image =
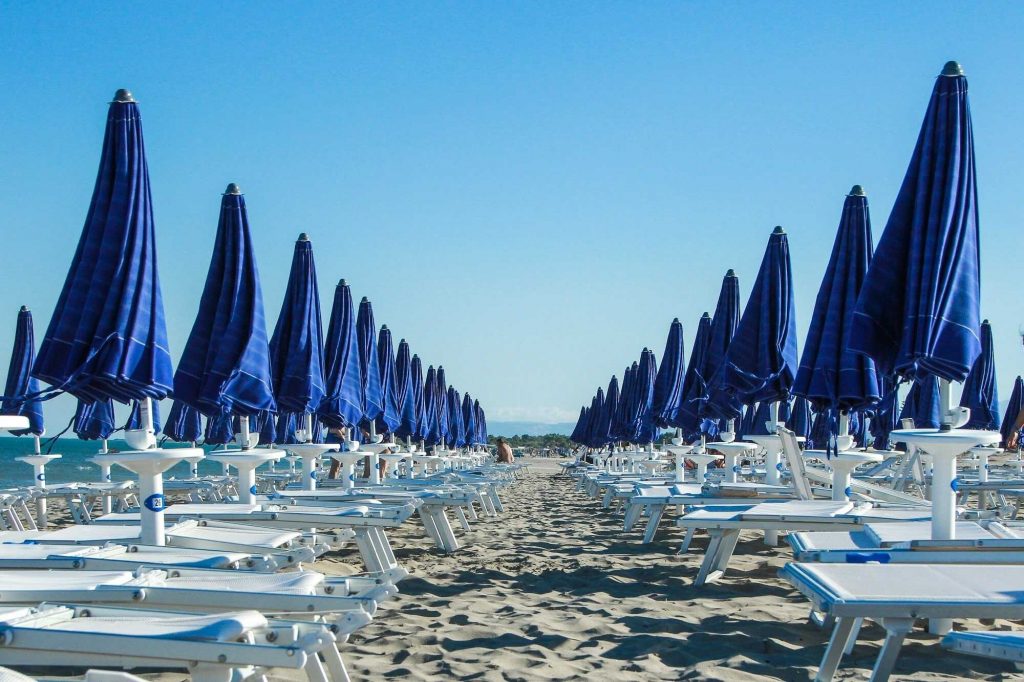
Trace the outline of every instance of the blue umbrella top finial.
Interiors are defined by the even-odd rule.
[[[239,195],[243,194],[238,184],[234,183],[229,183],[223,195]]]
[[[774,227],[772,235],[781,235],[786,234],[786,233],[783,227],[778,225]]]
[[[848,196],[861,197],[867,196],[864,189],[861,185],[858,184],[853,186],[848,195]]]
[[[132,94],[128,89],[123,88],[117,90],[112,101],[118,103],[133,103],[135,102],[134,98]]]
[[[942,76],[952,77],[965,75],[962,67],[955,59],[950,61],[946,62],[941,73]]]
[[[304,232],[299,234],[297,241],[303,242],[307,242],[310,241],[310,240],[307,233]]]

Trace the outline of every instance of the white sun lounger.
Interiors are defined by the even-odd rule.
[[[209,615],[135,611],[120,608],[45,604],[37,608],[11,609],[0,613],[0,664],[8,666],[38,665],[41,661],[55,666],[187,669],[195,682],[221,682],[263,677],[266,672],[276,669],[304,670],[310,682],[347,682],[349,678],[337,649],[334,635],[323,625],[309,622],[281,620],[269,621],[261,614],[251,610]]]
[[[1002,618],[1014,620],[1024,618],[1024,566],[866,564],[862,565],[790,563],[779,574],[811,601],[814,609],[835,619],[835,625],[816,677],[821,682],[833,678],[856,625],[864,618],[876,621],[886,629],[886,638],[870,678],[877,682],[887,680],[892,671],[904,639],[917,619]]]
[[[351,529],[355,534],[355,541],[368,573],[385,574],[392,582],[398,582],[409,574],[399,566],[383,529],[401,525],[417,509],[418,503],[410,502],[402,505],[376,505],[364,504],[335,508],[296,505],[223,503],[219,504],[176,504],[166,507],[164,514],[168,521],[196,519],[251,525],[267,528],[307,531],[311,529]],[[139,512],[105,515],[96,522],[138,525],[140,520]]]
[[[145,570],[136,574],[124,571],[72,571],[8,570],[0,571],[0,603],[7,605],[33,605],[46,601],[126,605],[133,609],[170,610],[208,613],[237,610],[257,604],[264,615],[292,615],[292,619],[323,618],[339,633],[347,634],[368,623],[377,607],[377,600],[368,596],[335,596],[324,593],[324,575],[312,572],[266,574],[182,570],[175,571],[173,577],[163,570]],[[379,598],[387,597],[386,591],[382,591]]]
[[[949,650],[970,655],[1007,661],[1013,663],[1018,670],[1024,670],[1024,632],[1018,631],[963,631],[949,633],[942,639],[942,646]]]

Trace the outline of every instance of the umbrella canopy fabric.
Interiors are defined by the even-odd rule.
[[[671,324],[664,353],[659,367],[654,385],[652,405],[652,420],[659,428],[667,428],[676,421],[683,397],[685,367],[684,358],[683,327],[677,317]]]
[[[134,430],[143,428],[140,418],[140,402],[136,400],[132,402],[132,406],[127,420],[123,430]],[[151,404],[151,413],[154,433],[160,433],[162,429],[162,425],[160,413],[159,403],[154,400]]]
[[[32,375],[81,399],[94,401],[110,398],[123,402],[142,398],[164,399],[172,390],[172,371],[157,264],[151,195],[140,114],[130,92],[120,89],[109,107],[100,163],[91,203],[74,257],[34,365]]]
[[[614,407],[614,416],[614,423],[610,428],[610,432],[614,437],[616,441],[628,441],[631,435],[630,418],[634,396],[634,377],[638,367],[635,362],[631,366],[627,366],[623,373],[623,380],[619,391],[617,403]]]
[[[269,345],[274,393],[279,411],[306,414],[316,411],[325,395],[323,340],[319,294],[312,245],[306,234],[301,234],[295,244],[289,277],[281,310]]]
[[[485,411],[477,399],[474,404],[477,415],[476,415],[479,436],[477,441],[483,444],[488,444],[488,430]]]
[[[758,404],[756,410],[752,406],[748,406],[748,412],[753,412],[748,429],[744,431],[744,436],[757,435],[768,435],[768,430],[767,423],[771,421],[771,411],[772,401],[765,400]]]
[[[377,333],[371,304],[367,298],[363,297],[360,303],[356,322],[363,397],[363,419],[361,423],[365,428],[371,422],[375,422],[381,415],[383,411],[383,401],[381,377],[377,347]]]
[[[429,427],[427,419],[427,406],[424,395],[425,381],[420,358],[414,354],[411,361],[412,385],[412,389],[415,403],[416,419],[417,428],[413,437],[420,440],[425,440]]]
[[[250,427],[251,431],[256,431],[259,435],[258,445],[271,445],[277,443],[277,432],[276,425],[277,419],[275,414],[270,412],[261,412],[251,419]]]
[[[213,416],[208,416],[206,420],[206,425],[204,433],[204,445],[225,445],[234,442],[235,431],[232,416],[228,413],[220,413]]]
[[[317,409],[317,416],[331,428],[356,427],[363,420],[363,389],[358,336],[356,330],[356,316],[350,288],[343,278],[336,286],[324,352],[326,375],[325,395]]]
[[[1002,435],[1002,447],[1006,447],[1011,438],[1014,434],[1014,428],[1017,417],[1024,406],[1024,379],[1018,375],[1015,380],[1013,389],[1009,400],[999,429]]]
[[[462,417],[468,446],[473,446],[478,444],[478,434],[476,422],[476,415],[473,406],[473,399],[467,391],[463,396],[462,405]]]
[[[424,420],[422,440],[429,446],[435,446],[444,441],[444,437],[440,430],[438,415],[440,402],[437,396],[438,389],[437,374],[432,364],[428,368],[424,382],[423,391]]]
[[[419,415],[417,411],[417,405],[415,383],[413,377],[411,352],[408,344],[404,339],[399,342],[395,367],[395,391],[399,421],[398,426],[394,431],[397,438],[409,439],[417,437],[419,425]]]
[[[39,392],[39,383],[31,374],[35,353],[34,332],[32,316],[28,308],[23,305],[18,314],[13,348],[5,385],[4,398],[0,404],[0,414],[22,416],[28,418],[30,428],[10,431],[15,436],[31,434],[37,436],[43,435],[45,428],[41,401],[35,397]]]
[[[588,414],[587,408],[582,405],[579,416],[575,426],[570,436],[571,441],[581,444],[586,444],[582,439],[582,434],[585,428],[587,422]]]
[[[798,436],[807,437],[810,430],[810,405],[808,401],[801,397],[797,397],[794,402],[789,420],[787,420],[787,427],[791,430]]]
[[[724,388],[744,402],[769,402],[788,401],[797,368],[797,350],[794,300],[788,240],[785,231],[777,226],[771,235],[756,279],[722,367]]]
[[[77,405],[72,428],[80,440],[107,440],[116,429],[115,423],[113,402],[109,399],[90,403],[79,399]]]
[[[882,396],[879,402],[874,408],[870,422],[870,433],[873,439],[872,447],[878,450],[890,450],[890,433],[899,427],[899,415],[900,409],[898,397],[898,385],[895,378],[880,376],[880,384]]]
[[[882,372],[911,378],[922,372],[950,381],[963,381],[981,351],[979,229],[973,136],[966,81],[958,64],[949,62],[937,78],[912,158],[857,301],[848,348],[873,358]]]
[[[739,280],[731,268],[725,275],[711,325],[710,338],[708,346],[705,377],[710,377],[707,384],[707,392],[699,408],[699,413],[702,418],[709,417],[716,419],[735,419],[740,416],[742,405],[732,394],[726,391],[723,384],[725,359],[740,318]]]
[[[275,426],[275,430],[277,438],[276,443],[283,444],[290,444],[295,443],[298,441],[296,432],[297,426],[297,421],[295,413],[280,413],[277,417]]]
[[[914,419],[914,428],[938,428],[940,424],[940,394],[937,376],[932,375],[918,374],[909,391],[899,415],[899,421],[908,418]]]
[[[742,440],[748,434],[754,434],[754,417],[757,410],[756,404],[747,405],[743,407],[742,416],[739,420],[738,425],[735,429],[735,438]]]
[[[981,326],[981,351],[965,381],[959,405],[970,409],[970,419],[963,427],[969,429],[997,430],[1000,426],[1000,418],[998,410],[998,397],[994,356],[994,346],[992,330],[989,321],[985,319]]]
[[[245,200],[238,186],[232,182],[222,196],[220,214],[213,252],[197,314],[174,376],[174,397],[208,415],[222,413],[252,416],[263,410],[276,410],[269,358],[270,354],[261,288],[247,216]]]
[[[633,442],[638,443],[651,443],[656,439],[657,429],[652,408],[653,404],[654,388],[657,372],[656,361],[653,352],[644,347],[641,356],[636,383],[636,396],[638,411]]]
[[[174,399],[163,432],[171,440],[177,442],[196,442],[202,437],[203,433],[201,414],[198,410],[178,399]]]
[[[591,418],[588,433],[588,444],[592,447],[597,448],[602,447],[605,443],[604,437],[600,433],[603,420],[602,415],[605,408],[605,398],[603,388],[598,388],[597,392],[593,400],[591,410]]]
[[[857,298],[870,264],[873,246],[867,197],[859,184],[847,195],[833,248],[817,296],[805,345],[793,386],[793,393],[806,398],[817,407],[838,409],[844,411],[863,409],[874,405],[881,397],[875,362],[865,355],[848,350],[848,342]]]
[[[379,433],[393,433],[398,427],[400,423],[400,416],[396,391],[396,374],[395,359],[392,336],[390,331],[386,325],[382,325],[379,333],[377,345],[378,364],[381,382],[382,410],[376,421],[376,428]]]
[[[452,448],[460,448],[466,445],[465,425],[462,417],[461,402],[461,396],[453,387],[449,386],[447,402],[449,409],[449,418],[450,432],[448,440],[448,446]]]
[[[620,398],[619,387],[617,377],[613,375],[610,380],[605,395],[605,408],[602,418],[601,430],[604,436],[604,443],[610,443],[617,442],[623,438],[617,429],[618,423],[616,419]]]
[[[675,417],[668,425],[682,429],[685,438],[692,439],[699,436],[701,417],[700,413],[707,391],[707,384],[710,377],[707,372],[708,356],[711,338],[712,318],[706,311],[700,318],[685,373],[679,409]]]
[[[435,406],[438,431],[442,443],[447,442],[451,429],[449,422],[449,415],[447,389],[447,385],[445,373],[443,366],[438,366],[436,376],[435,399],[436,403]]]

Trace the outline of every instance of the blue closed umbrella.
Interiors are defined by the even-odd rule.
[[[756,404],[743,406],[742,416],[739,421],[738,427],[735,428],[735,435],[736,439],[742,440],[746,435],[755,433],[754,428],[754,419],[757,408]]]
[[[848,347],[873,358],[882,372],[914,378],[918,373],[933,375],[948,381],[963,381],[981,351],[979,302],[980,292],[979,230],[973,137],[966,81],[958,64],[950,61],[936,80],[911,161],[859,296]]]
[[[601,428],[605,443],[612,443],[621,439],[621,435],[618,430],[618,423],[616,418],[620,401],[620,395],[617,377],[613,375],[610,380],[605,395],[605,408],[602,417],[602,423]]]
[[[395,383],[395,392],[398,405],[399,424],[395,431],[396,438],[409,439],[416,438],[419,427],[419,416],[417,410],[416,392],[412,369],[412,360],[408,343],[404,339],[399,342],[396,360]]]
[[[288,282],[280,313],[269,345],[270,351],[274,393],[279,411],[304,415],[314,413],[325,395],[323,340],[320,305],[315,266],[311,242],[305,234],[301,234],[295,244]]]
[[[204,441],[205,445],[224,445],[233,442],[235,434],[232,415],[225,413],[207,417],[204,435]]]
[[[479,401],[475,401],[474,403],[477,414],[477,421],[479,436],[478,438],[480,443],[484,444],[488,444],[488,431],[486,419],[486,413],[480,405]]]
[[[661,428],[672,427],[677,419],[683,397],[685,365],[684,360],[683,327],[678,319],[674,319],[670,327],[665,349],[657,374],[654,386],[652,406],[652,417],[654,424]]]
[[[438,366],[436,376],[435,399],[435,406],[438,431],[441,443],[447,442],[450,432],[446,377],[443,366]]]
[[[937,376],[918,374],[909,391],[899,415],[899,421],[908,418],[914,419],[914,428],[938,428],[940,423],[940,394]]]
[[[1000,425],[1000,417],[998,411],[998,397],[995,368],[993,334],[989,323],[986,319],[981,326],[981,343],[982,351],[976,360],[964,383],[960,405],[970,409],[970,418],[963,428],[971,429],[998,430]]]
[[[640,361],[636,384],[636,397],[639,410],[636,421],[635,434],[632,440],[636,443],[650,443],[654,441],[657,435],[657,427],[654,419],[653,406],[654,385],[657,373],[656,361],[653,352],[644,347]]]
[[[197,442],[203,435],[201,413],[191,406],[175,398],[172,404],[163,432],[171,440],[177,442]]]
[[[899,415],[900,409],[898,397],[898,384],[893,378],[880,376],[880,384],[882,396],[878,404],[874,407],[870,424],[870,433],[873,439],[872,446],[878,450],[890,450],[890,433],[899,428]]]
[[[34,332],[31,312],[23,305],[18,314],[14,343],[5,386],[4,398],[0,405],[0,414],[22,416],[28,418],[29,428],[21,430],[11,430],[12,434],[17,436],[31,434],[38,437],[44,434],[44,421],[41,401],[35,397],[39,392],[39,382],[31,375],[34,359]]]
[[[77,405],[72,428],[80,440],[107,440],[116,429],[113,402],[109,399],[90,403],[79,399]]]
[[[276,442],[280,444],[293,444],[298,442],[296,431],[297,427],[296,417],[295,413],[279,413],[276,420],[275,429],[277,440]]]
[[[591,411],[591,417],[588,432],[588,444],[592,447],[597,448],[602,447],[605,443],[605,437],[601,433],[601,426],[603,423],[602,415],[605,409],[605,401],[603,388],[598,388],[597,392],[592,402]]]
[[[172,372],[157,265],[151,195],[139,110],[128,90],[119,90],[109,107],[99,169],[89,210],[69,271],[32,370],[33,376],[89,402],[110,398],[120,401],[149,398],[161,400],[172,391]]]
[[[587,444],[583,441],[583,436],[589,415],[588,410],[585,406],[581,406],[580,413],[576,424],[570,436],[570,440],[583,445]]]
[[[379,433],[393,433],[398,427],[400,423],[400,416],[397,402],[396,385],[395,357],[391,332],[386,325],[382,325],[379,333],[377,346],[378,364],[381,381],[382,410],[377,419],[376,428]]]
[[[325,395],[317,409],[317,416],[331,428],[357,427],[363,417],[363,391],[358,336],[356,330],[356,313],[354,309],[350,288],[344,279],[338,283],[335,291],[324,351],[326,384]]]
[[[755,410],[752,405],[747,407],[748,413],[752,412],[749,426],[743,433],[744,437],[754,435],[768,435],[768,430],[767,423],[771,421],[771,402],[766,400],[759,403]]]
[[[727,419],[735,419],[740,416],[742,404],[726,391],[723,382],[725,360],[740,318],[739,282],[734,272],[731,268],[725,275],[712,321],[706,361],[707,392],[699,409],[700,418]]]
[[[710,378],[707,373],[708,355],[711,340],[712,318],[706,311],[699,320],[695,337],[685,372],[680,406],[675,418],[668,425],[682,429],[685,439],[694,439],[699,435],[701,419],[700,411],[707,393],[707,383]]]
[[[797,353],[794,299],[787,235],[781,227],[776,227],[770,238],[756,279],[722,367],[724,388],[743,402],[776,402],[788,400],[797,368]]]
[[[363,420],[360,424],[367,428],[383,413],[383,401],[379,360],[377,352],[377,333],[371,303],[364,296],[359,306],[356,323],[363,395]]]
[[[412,387],[415,404],[417,431],[412,438],[420,440],[425,440],[428,429],[426,403],[424,395],[425,381],[420,358],[414,354],[411,361],[412,383]]]
[[[473,446],[478,444],[477,436],[476,415],[473,406],[473,400],[468,391],[463,395],[462,406],[462,417],[468,446]]]
[[[276,410],[273,392],[263,300],[244,198],[238,186],[232,182],[222,196],[220,214],[213,252],[197,314],[174,377],[175,398],[208,415],[224,413],[249,417],[263,410]]]
[[[251,429],[259,434],[258,444],[262,445],[271,445],[276,443],[278,439],[276,425],[277,417],[274,413],[268,412],[260,412],[251,421],[250,425]]]
[[[127,420],[124,426],[124,430],[135,430],[145,428],[140,419],[140,405],[139,401],[133,401],[131,409]],[[160,433],[162,428],[159,404],[158,402],[152,402],[151,407],[151,413],[154,433]]]
[[[456,448],[464,447],[466,443],[464,424],[462,417],[461,404],[461,395],[452,387],[448,387],[449,424],[451,431],[448,442],[449,447]]]
[[[436,372],[433,366],[429,366],[425,377],[423,391],[424,421],[422,429],[422,439],[427,446],[435,446],[444,441],[444,437],[440,430],[438,419],[439,400],[437,396],[438,386]]]
[[[1008,447],[1008,444],[1014,435],[1020,435],[1014,433],[1015,429],[1016,420],[1024,405],[1024,379],[1018,375],[1015,380],[1013,389],[1009,400],[1000,426],[1000,430],[1002,437],[1001,447]]]
[[[797,397],[793,404],[790,417],[787,421],[787,427],[791,430],[798,436],[807,437],[810,430],[810,405],[808,401],[801,397]]]
[[[635,362],[626,368],[623,374],[624,378],[620,390],[618,402],[615,411],[614,435],[618,441],[629,441],[635,431],[634,420],[636,409],[635,377],[638,371],[638,364]]]
[[[857,184],[847,196],[832,252],[816,300],[804,349],[793,387],[793,393],[806,398],[816,407],[837,409],[843,411],[857,410],[873,406],[881,397],[879,383],[874,363],[869,357],[849,350],[848,343],[856,303],[871,261],[873,247],[867,198],[862,188]]]

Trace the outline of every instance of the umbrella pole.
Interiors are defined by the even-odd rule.
[[[369,485],[380,485],[379,459],[376,447],[377,438],[375,420],[371,420],[369,428],[370,432],[370,437],[372,445],[368,455],[369,465]]]
[[[240,416],[239,421],[240,431],[237,437],[241,449],[246,450],[250,448],[250,425],[248,416]]]

